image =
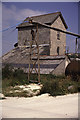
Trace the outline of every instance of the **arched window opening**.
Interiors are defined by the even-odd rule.
[[[59,51],[60,49],[58,45],[57,49],[57,53],[59,56]]]

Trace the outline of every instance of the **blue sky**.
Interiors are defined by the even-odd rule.
[[[27,2],[3,2],[2,5],[2,28],[4,29],[10,26],[12,26],[18,23],[19,22],[23,21],[26,17],[37,15],[48,13],[51,13],[59,11],[61,12],[65,20],[67,25],[68,25],[68,29],[66,30],[76,33],[78,33],[78,2],[29,2],[31,3]],[[14,44],[18,41],[18,34],[16,29],[14,28],[11,29],[5,32],[3,32],[2,39],[2,53],[4,54],[6,53],[13,48],[14,48]],[[74,52],[75,50],[75,37],[68,35],[67,36],[66,43],[68,47],[69,45],[69,50],[70,52]]]

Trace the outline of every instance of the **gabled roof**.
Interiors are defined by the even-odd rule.
[[[53,22],[54,23],[55,20],[60,16],[63,23],[66,29],[68,28],[68,27],[61,13],[62,12],[58,12],[54,13],[46,14],[42,15],[30,17],[28,17],[22,22],[27,21],[31,18],[35,21],[42,23],[49,24],[50,26]],[[32,25],[26,22],[25,23],[21,23],[17,28],[21,27],[32,26]]]

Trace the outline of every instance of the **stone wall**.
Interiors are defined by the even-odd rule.
[[[18,44],[19,46],[23,46],[25,42],[26,45],[30,45],[30,40],[32,40],[31,29],[31,27],[27,27],[23,28],[19,28],[18,31]],[[40,27],[39,26],[38,33],[38,40],[39,44],[50,44],[50,30],[46,28]],[[33,29],[36,35],[36,29],[34,26]],[[36,38],[34,39],[37,39],[37,35]],[[35,44],[34,41],[33,44]]]
[[[57,39],[57,31],[55,31],[51,29],[50,32],[50,39],[51,43],[50,48],[50,55],[58,55],[57,51],[57,47],[59,47],[59,55],[64,55],[65,54],[66,40],[66,34],[60,32],[60,39],[61,40]],[[51,26],[52,27],[58,28],[66,31],[66,29],[63,23],[62,22],[61,18],[59,16],[57,19]]]
[[[61,40],[57,39],[57,31],[55,31],[51,29],[46,28],[39,26],[38,33],[39,33],[38,36],[38,40],[39,44],[49,44],[50,46],[49,45],[50,49],[50,55],[58,55],[57,50],[58,46],[59,48],[59,55],[65,55],[66,41],[66,34],[60,32],[60,39]],[[35,27],[29,26],[26,27],[23,27],[18,29],[18,44],[19,46],[30,45],[30,41],[32,40],[31,30],[33,27],[33,29],[36,35],[36,27],[34,26]],[[66,29],[60,17],[58,17],[56,21],[55,19],[55,22],[50,26],[53,27],[58,28],[66,31]],[[37,39],[37,35],[36,38],[34,39]],[[33,44],[35,44],[34,41]]]

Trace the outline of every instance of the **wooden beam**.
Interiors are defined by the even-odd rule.
[[[37,24],[46,28],[53,29],[53,30],[61,32],[67,34],[80,38],[80,35],[78,34],[77,34],[67,31],[62,30],[58,28],[52,27],[48,25],[40,23],[41,22],[37,22],[33,20],[32,19],[32,24]],[[31,22],[30,21],[30,23],[31,23]]]

